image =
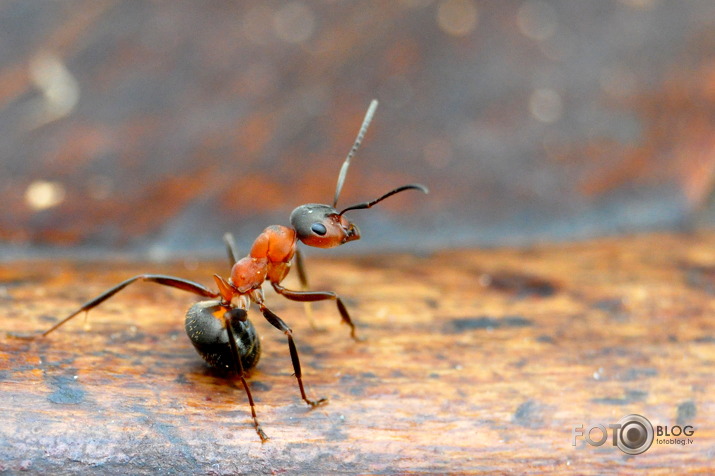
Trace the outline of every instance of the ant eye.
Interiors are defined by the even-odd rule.
[[[311,226],[311,231],[320,236],[324,236],[327,232],[327,230],[325,226],[321,223],[313,223]]]

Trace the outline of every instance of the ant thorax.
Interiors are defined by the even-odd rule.
[[[267,228],[257,237],[252,246],[249,255],[236,262],[231,271],[231,283],[238,293],[242,294],[247,293],[254,289],[259,289],[266,279],[278,285],[285,277],[290,269],[290,262],[295,254],[296,244],[296,234],[293,229],[285,226],[274,225]]]

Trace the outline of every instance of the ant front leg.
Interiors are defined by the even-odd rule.
[[[297,291],[289,290],[276,283],[272,283],[273,287],[277,293],[290,300],[301,302],[312,302],[328,300],[335,300],[343,322],[349,326],[351,330],[351,336],[354,340],[359,342],[361,339],[357,337],[355,326],[343,302],[339,296],[333,292],[327,291]]]
[[[255,429],[261,440],[263,443],[269,439],[262,429],[261,425],[258,421],[253,398],[246,380],[244,376],[245,372],[239,355],[238,348],[233,331],[231,319],[232,317],[230,312],[224,313],[224,319],[234,364],[234,371],[238,374],[247,396],[250,406]],[[244,318],[245,320],[245,310],[242,310]]]
[[[304,389],[301,367],[297,350],[290,327],[279,317],[264,305],[261,299],[257,301],[261,311],[268,322],[275,327],[285,333],[288,339],[289,349],[294,370],[294,373],[297,379],[302,399],[313,408],[327,402],[327,398],[321,398],[316,401],[308,399]]]
[[[197,283],[179,278],[163,275],[144,274],[128,279],[117,285],[109,289],[95,298],[87,302],[74,312],[56,324],[46,331],[41,334],[45,336],[64,324],[83,311],[87,312],[111,297],[129,285],[137,281],[147,281],[187,291],[204,297],[215,298],[220,295],[212,291]]]
[[[295,256],[295,264],[302,291],[307,291],[309,287],[303,254],[300,249],[296,249]],[[318,331],[325,330],[318,327],[313,316],[312,307],[310,302],[304,302],[304,308],[310,325],[313,330]]]
[[[305,268],[305,264],[304,260],[303,255],[300,249],[296,249],[295,256],[296,267],[298,275],[302,290],[306,290],[309,288],[307,274]]]

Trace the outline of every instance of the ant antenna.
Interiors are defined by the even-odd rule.
[[[379,102],[374,98],[370,104],[356,139],[346,159],[343,164],[339,173],[333,206],[334,209],[337,204],[350,163],[350,161],[357,151],[360,146],[376,110]]]
[[[429,191],[424,185],[418,184],[409,184],[397,188],[385,194],[378,198],[368,202],[363,202],[346,208],[339,213],[338,216],[342,216],[346,212],[350,210],[365,209],[370,208],[381,201],[391,196],[406,190],[414,189],[415,190],[419,190],[428,195]]]

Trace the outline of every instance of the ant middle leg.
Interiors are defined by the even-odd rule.
[[[303,384],[301,367],[297,350],[290,327],[279,317],[259,301],[258,303],[261,311],[268,322],[278,329],[284,332],[288,339],[289,349],[296,379],[297,379],[302,399],[313,408],[327,402],[327,398],[321,398],[315,401],[308,399]]]
[[[299,291],[289,290],[278,284],[272,283],[273,287],[277,293],[291,300],[299,302],[314,302],[328,300],[335,300],[343,322],[349,326],[351,331],[351,336],[355,341],[360,341],[356,334],[356,328],[348,312],[346,307],[341,299],[336,293],[328,291]]]
[[[137,281],[145,281],[152,282],[190,292],[204,297],[215,298],[220,295],[212,291],[200,284],[187,280],[170,276],[149,274],[143,274],[128,279],[109,289],[100,295],[85,303],[77,310],[56,324],[46,331],[42,333],[42,336],[46,336],[50,333],[64,324],[83,311],[87,312],[111,297],[129,285]]]

